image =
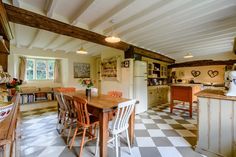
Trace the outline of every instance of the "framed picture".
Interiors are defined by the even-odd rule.
[[[74,78],[90,78],[90,64],[88,63],[74,63]]]

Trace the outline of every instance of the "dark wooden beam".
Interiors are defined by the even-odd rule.
[[[114,43],[116,44],[108,43],[104,40],[106,36],[90,31],[74,26],[46,17],[32,12],[6,4],[4,4],[6,9],[7,15],[10,21],[16,23],[45,30],[64,35],[72,37],[77,38],[91,42],[118,49],[123,50],[125,51],[128,47],[133,45],[124,42]],[[137,51],[137,53],[143,53],[146,55],[150,55],[154,57],[159,57],[159,61],[160,60],[167,62],[173,63],[175,60],[165,56],[152,51],[141,49],[143,48],[136,47],[134,46]]]
[[[236,60],[223,60],[225,61],[219,60],[216,61],[212,60],[198,60],[196,61],[184,62],[180,63],[172,64],[167,67],[169,68],[173,68],[188,67],[204,66],[215,65],[232,65],[236,63]]]
[[[236,55],[236,36],[234,39],[233,47],[233,51]]]
[[[13,37],[10,27],[6,12],[3,5],[2,0],[0,0],[0,26],[1,30],[0,31],[0,35],[4,36],[2,37],[9,41],[12,39],[13,39]]]

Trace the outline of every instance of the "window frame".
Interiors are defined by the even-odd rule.
[[[33,78],[32,80],[28,80],[27,75],[28,67],[27,69],[27,62],[26,64],[26,80],[29,81],[52,81],[56,78],[54,78],[54,67],[53,69],[53,78],[50,79],[49,76],[49,70],[50,72],[49,67],[49,61],[54,61],[54,66],[55,68],[55,59],[38,58],[37,58],[27,58],[26,60],[28,63],[28,59],[29,60],[33,61]],[[37,61],[44,61],[46,64],[46,70],[45,68],[46,74],[46,79],[37,79]]]

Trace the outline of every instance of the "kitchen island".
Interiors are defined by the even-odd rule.
[[[236,97],[225,96],[223,90],[218,90],[206,89],[196,94],[199,102],[198,107],[199,108],[198,113],[198,140],[196,150],[197,151],[210,157],[217,157],[221,156],[228,157],[236,157]]]
[[[192,116],[192,105],[193,101],[197,101],[197,97],[194,94],[200,91],[202,85],[200,84],[172,84],[171,87],[171,95],[170,108],[170,112],[172,113],[174,109],[188,111],[189,113],[190,119]],[[189,105],[189,109],[186,109],[175,107],[175,103],[174,102],[175,100],[182,101],[184,105],[187,102]]]

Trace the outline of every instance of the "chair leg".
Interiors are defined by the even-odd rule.
[[[72,128],[73,123],[73,119],[71,117],[70,123],[69,132],[68,133],[67,140],[67,144],[69,144],[69,140]]]
[[[81,144],[80,149],[79,157],[82,157],[82,153],[83,149],[84,141],[86,133],[86,128],[84,128],[83,133]]]
[[[74,132],[74,134],[72,138],[71,143],[69,149],[71,149],[74,144],[75,138],[78,130],[78,126],[77,126]]]
[[[132,155],[130,144],[129,136],[128,131],[128,129],[126,129],[126,134],[128,147],[129,149],[130,155]]]
[[[97,157],[98,153],[99,141],[99,130],[98,128],[97,134],[97,138],[95,152],[95,157]]]
[[[115,135],[115,147],[116,153],[116,157],[119,157],[118,142],[118,135]]]

